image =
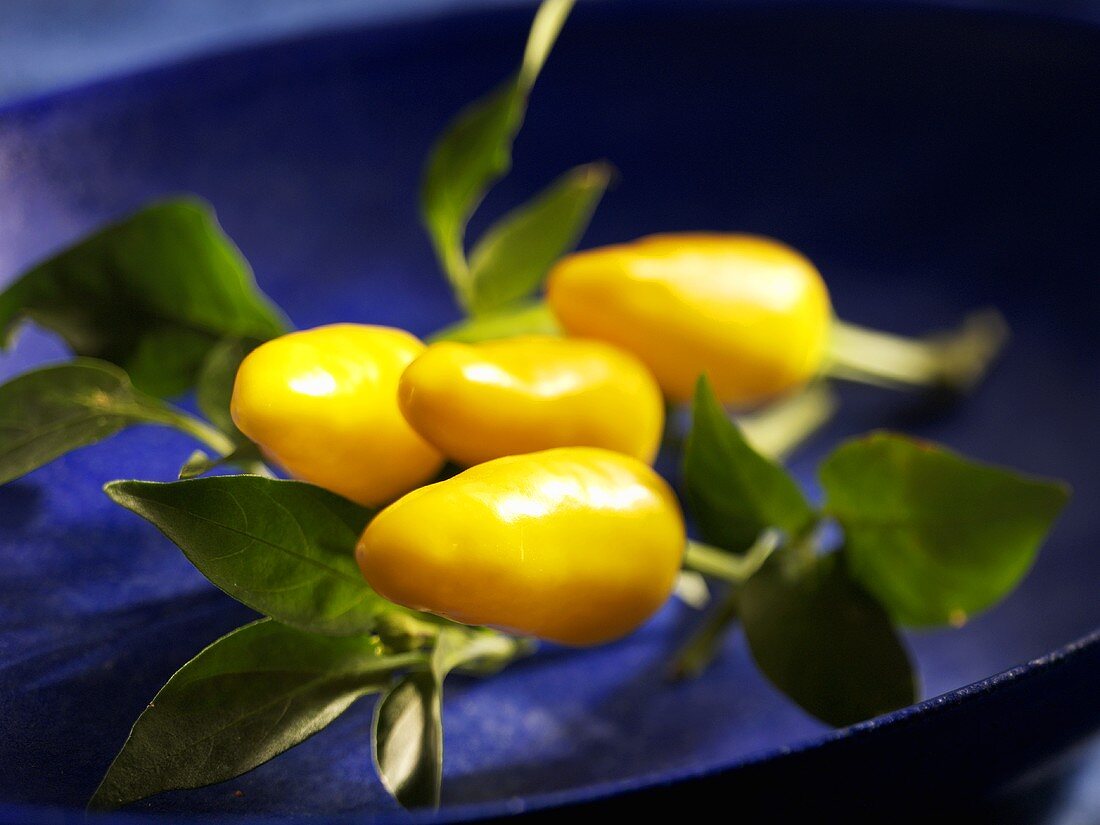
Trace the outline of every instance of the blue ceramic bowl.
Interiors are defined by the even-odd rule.
[[[1071,480],[1077,494],[1029,578],[1013,597],[961,630],[911,635],[927,702],[849,729],[833,732],[807,717],[764,683],[735,632],[713,670],[697,683],[666,685],[661,668],[696,616],[672,603],[639,633],[611,647],[581,652],[549,650],[487,682],[454,680],[445,705],[446,763],[441,820],[583,803],[606,812],[674,810],[705,798],[729,808],[894,804],[985,794],[1054,758],[1100,725],[1100,552],[1100,428],[1098,217],[1100,208],[1100,31],[1084,23],[912,5],[674,3],[585,4],[574,14],[537,90],[512,175],[490,196],[478,226],[573,164],[606,156],[622,174],[593,221],[585,244],[611,243],[658,230],[737,228],[777,236],[806,252],[824,270],[842,317],[906,333],[949,325],[973,307],[996,303],[1016,333],[1004,360],[972,399],[950,409],[879,391],[848,389],[841,418],[793,463],[809,486],[816,459],[838,439],[881,424],[937,439],[977,457]],[[456,109],[500,79],[517,63],[529,9],[340,31],[189,62],[11,106],[0,114],[0,280],[109,218],[167,193],[196,192],[211,200],[267,290],[302,327],[339,320],[387,323],[426,333],[457,317],[416,218],[417,173],[433,135]],[[98,487],[117,477],[169,479],[191,446],[182,436],[147,428],[75,454],[0,490],[0,819],[16,822],[75,819],[140,710],[173,670],[212,639],[249,618],[249,612],[212,588],[154,528],[107,502]],[[402,818],[371,772],[366,701],[318,736],[237,781],[136,804],[138,813],[289,818],[323,814],[358,821]],[[30,330],[0,363],[0,378],[65,354],[55,339]]]

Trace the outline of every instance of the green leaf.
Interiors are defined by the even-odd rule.
[[[772,683],[810,714],[836,727],[852,724],[911,704],[916,698],[915,678],[906,652],[883,608],[850,579],[837,553],[796,568],[788,560],[776,556],[748,581],[739,594],[738,607],[750,649],[758,666]]]
[[[395,682],[376,705],[372,730],[373,753],[376,770],[387,790],[404,808],[438,807],[440,798],[443,738],[441,708],[441,684],[432,672],[418,671],[406,675]]]
[[[219,466],[221,459],[217,457],[211,457],[202,450],[196,450],[191,453],[186,462],[181,466],[178,475],[179,480],[186,480],[200,476]]]
[[[437,254],[464,308],[470,304],[469,274],[464,255],[464,237],[468,220],[488,188],[510,170],[512,144],[522,124],[530,91],[573,5],[573,0],[545,0],[538,9],[530,31],[522,64],[516,75],[493,92],[462,110],[447,127],[431,151],[424,174],[421,193],[421,213]]]
[[[729,551],[740,553],[748,549],[766,528],[776,527],[793,540],[815,523],[815,514],[792,477],[780,465],[756,452],[749,444],[718,401],[704,375],[698,381],[693,408],[693,425],[686,444],[684,462],[684,495],[706,541]]]
[[[440,677],[452,671],[479,676],[492,675],[517,658],[533,653],[537,644],[533,638],[512,636],[492,629],[450,626],[444,629],[439,634],[433,654],[432,666]]]
[[[25,317],[59,334],[77,354],[101,358],[125,368],[138,388],[162,398],[180,393],[192,385],[208,349],[225,337],[269,338],[283,333],[286,322],[271,302],[258,290],[246,260],[221,230],[208,204],[190,198],[159,202],[94,233],[31,269],[0,295],[0,341],[10,339],[18,322]]]
[[[0,484],[17,478],[72,450],[98,442],[131,425],[145,423],[176,425],[183,414],[160,401],[136,390],[122,370],[108,363],[91,359],[75,359],[70,362],[28,372],[0,386]]]
[[[847,559],[853,577],[880,600],[897,621],[912,626],[959,624],[1005,597],[1027,573],[1043,540],[1068,500],[1069,490],[1065,484],[1028,477],[1000,468],[969,461],[941,447],[897,435],[880,433],[845,443],[823,462],[819,472],[826,495],[826,512],[838,520],[846,533]]]
[[[137,720],[127,740],[89,803],[90,810],[112,809],[163,791],[199,787],[236,777],[282,753],[328,725],[360,696],[382,690],[392,677],[394,670],[423,662],[423,654],[386,655],[378,644],[365,637],[335,639],[310,634],[264,619],[235,630],[207,647],[172,676]]]
[[[211,477],[168,483],[117,480],[104,487],[111,499],[150,521],[182,549],[191,562],[220,589],[248,606],[282,622],[309,631],[333,635],[361,634],[373,631],[382,613],[405,610],[379,597],[364,581],[353,556],[356,542],[372,512],[311,484],[244,475]]]
[[[230,453],[219,456],[211,456],[201,450],[195,450],[180,469],[178,477],[181,481],[199,477],[219,468],[234,466],[247,471],[253,469],[262,464],[264,457],[257,446],[251,442],[246,441],[233,449]]]
[[[584,231],[611,178],[611,167],[602,163],[591,163],[569,171],[536,197],[504,216],[483,235],[472,251],[470,257],[471,309],[477,314],[496,311],[530,295],[541,286],[549,269],[557,259],[574,248]]]
[[[406,808],[439,806],[443,758],[442,700],[443,681],[452,670],[460,669],[483,675],[495,672],[512,659],[531,650],[530,640],[513,638],[495,631],[445,627],[439,632],[428,670],[409,673],[397,680],[376,706],[373,727],[373,753],[377,772],[388,791]]]
[[[429,338],[430,342],[447,340],[468,343],[532,334],[549,335],[560,335],[561,331],[554,316],[546,303],[541,302],[518,304],[495,313],[476,316],[459,322],[440,331]]]
[[[248,440],[237,428],[230,415],[230,403],[236,375],[241,362],[261,342],[253,339],[246,340],[231,338],[219,342],[210,349],[205,358],[199,372],[196,385],[196,400],[200,410],[219,429],[239,443]]]

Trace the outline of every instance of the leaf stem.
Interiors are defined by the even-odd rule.
[[[1009,327],[1000,312],[990,308],[970,314],[958,328],[946,333],[925,338],[909,338],[835,320],[830,350],[824,373],[831,377],[895,388],[944,388],[964,393],[982,378],[1007,341]]]
[[[418,652],[430,658],[441,643],[441,639],[449,633],[449,640],[462,639],[471,660],[463,662],[460,668],[462,672],[475,675],[487,675],[503,668],[514,660],[532,654],[537,646],[536,640],[528,637],[517,637],[487,628],[461,625],[426,614],[404,609],[383,613],[378,619],[376,631],[383,643],[393,649]]]
[[[175,407],[158,410],[156,417],[162,424],[172,427],[191,436],[211,449],[222,459],[236,452],[237,446],[232,439],[210,424]],[[261,460],[240,465],[253,474],[268,478],[276,478],[274,474]]]
[[[832,418],[838,406],[836,396],[824,381],[812,383],[796,394],[773,403],[760,412],[737,417],[737,422],[747,440],[758,452],[777,460],[785,458]]]
[[[700,610],[706,607],[710,601],[710,592],[705,577],[697,571],[682,569],[679,574],[673,589],[674,595],[687,605]]]
[[[165,423],[193,437],[221,455],[226,455],[233,451],[235,446],[232,440],[211,425],[178,409],[171,409],[165,417]]]
[[[430,653],[421,650],[417,651],[394,652],[385,654],[389,672],[427,668],[430,663]],[[375,687],[378,674],[377,663],[368,660],[363,666],[351,672],[363,675],[366,684]]]
[[[153,410],[150,420],[156,420],[164,425],[186,433],[218,454],[218,459],[226,459],[239,451],[239,445],[225,433],[203,420],[192,415],[177,407],[162,405]],[[277,477],[262,461],[233,461],[252,475],[259,475],[265,478]]]
[[[668,676],[671,680],[691,679],[699,677],[714,659],[719,645],[729,627],[737,618],[738,587],[731,587],[720,602],[707,614],[703,621],[676,653],[669,667]]]
[[[804,568],[812,564],[818,556],[820,545],[820,536],[823,518],[819,515],[817,519],[791,541],[785,550],[784,559],[797,568]]]
[[[376,632],[385,644],[391,648],[404,650],[429,648],[434,645],[441,629],[446,625],[444,621],[416,611],[402,609],[386,611],[377,617]]]
[[[703,543],[689,540],[684,559],[684,567],[711,577],[722,579],[731,586],[722,599],[706,616],[703,621],[674,656],[668,674],[671,679],[695,678],[703,672],[713,659],[720,643],[729,627],[737,617],[737,601],[739,587],[760,569],[782,542],[782,534],[776,529],[766,529],[744,555],[738,556]]]
[[[780,545],[782,538],[780,531],[769,529],[762,532],[758,539],[743,555],[739,556],[704,543],[692,540],[688,541],[683,561],[684,567],[714,578],[718,578],[735,585],[741,584],[754,574]]]

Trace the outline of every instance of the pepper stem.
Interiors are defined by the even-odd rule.
[[[175,407],[169,407],[158,416],[160,423],[174,428],[191,436],[217,454],[220,459],[232,456],[237,447],[233,440],[210,424]],[[242,467],[250,473],[269,478],[276,478],[275,474],[261,461],[242,463]]]
[[[715,658],[719,645],[724,638],[728,629],[737,617],[738,603],[738,589],[732,586],[721,600],[706,616],[703,621],[673,657],[668,669],[668,678],[673,680],[694,679],[701,675]]]
[[[160,418],[161,422],[191,436],[221,456],[225,456],[232,452],[235,446],[232,440],[221,432],[204,421],[176,408],[170,408]]]
[[[735,585],[742,584],[756,572],[782,543],[782,534],[777,530],[770,528],[763,531],[751,547],[743,555],[736,555],[707,544],[691,540],[687,542],[683,563],[683,567],[714,578],[718,578]]]
[[[786,457],[832,418],[838,406],[836,396],[824,382],[815,382],[793,395],[772,403],[762,411],[737,417],[737,422],[748,442],[760,453],[776,460],[781,460]]]
[[[960,393],[968,390],[982,378],[1008,339],[1008,324],[997,310],[990,308],[971,313],[955,330],[923,338],[910,338],[854,325],[838,320],[834,322],[831,345],[824,371],[827,376],[893,388],[944,388]]]
[[[777,529],[766,529],[744,555],[737,556],[715,547],[689,540],[683,563],[685,568],[722,580],[729,584],[727,592],[674,655],[668,670],[668,677],[674,680],[695,678],[702,674],[713,660],[726,633],[737,618],[737,603],[740,586],[761,568],[782,543],[782,535]]]

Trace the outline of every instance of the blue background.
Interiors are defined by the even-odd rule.
[[[443,7],[472,5],[448,0],[408,0],[403,3],[339,2],[335,0],[218,3],[201,0],[174,3],[152,2],[8,2],[0,5],[0,47],[4,56],[0,74],[0,98],[13,99],[160,61],[323,27],[431,13]],[[1081,771],[1055,791],[1065,799],[1050,816],[1053,823],[1090,822],[1100,818],[1100,754],[1092,754]],[[123,633],[140,634],[143,624],[163,618],[139,611],[119,614],[80,640],[86,645]],[[114,540],[149,546],[150,538],[142,526],[120,517],[100,524]],[[1094,3],[1042,3],[1045,14],[1100,15]],[[156,594],[162,558],[149,547],[147,579],[141,583],[143,599]],[[71,610],[73,600],[88,599],[91,604],[99,595],[85,587],[53,594]],[[68,661],[74,674],[82,667],[79,650],[58,650],[54,668]],[[30,242],[21,249],[0,251],[6,264],[37,251]],[[206,608],[207,596],[197,592],[191,621]],[[332,308],[315,306],[318,317],[296,317],[302,325],[323,320],[323,312]],[[679,205],[669,204],[667,215],[654,215],[654,220],[675,219]],[[218,613],[217,623],[226,619],[223,605],[212,601],[209,609]],[[48,632],[49,605],[43,605],[41,633]],[[178,593],[172,581],[161,584],[165,596]],[[285,195],[274,184],[268,195],[277,200]],[[21,493],[8,491],[6,513],[14,512],[11,496]],[[287,306],[296,307],[294,296],[278,295]],[[1038,3],[1003,3],[1007,7],[1027,8]],[[63,714],[65,709],[54,706],[37,711]],[[947,5],[986,7],[990,4],[961,2]],[[50,342],[42,340],[40,354],[50,354]],[[65,480],[65,466],[53,478]],[[768,219],[766,202],[760,220]],[[237,217],[243,228],[249,226],[246,219]],[[615,227],[605,226],[604,231],[611,236]],[[241,240],[248,249],[247,235]]]

